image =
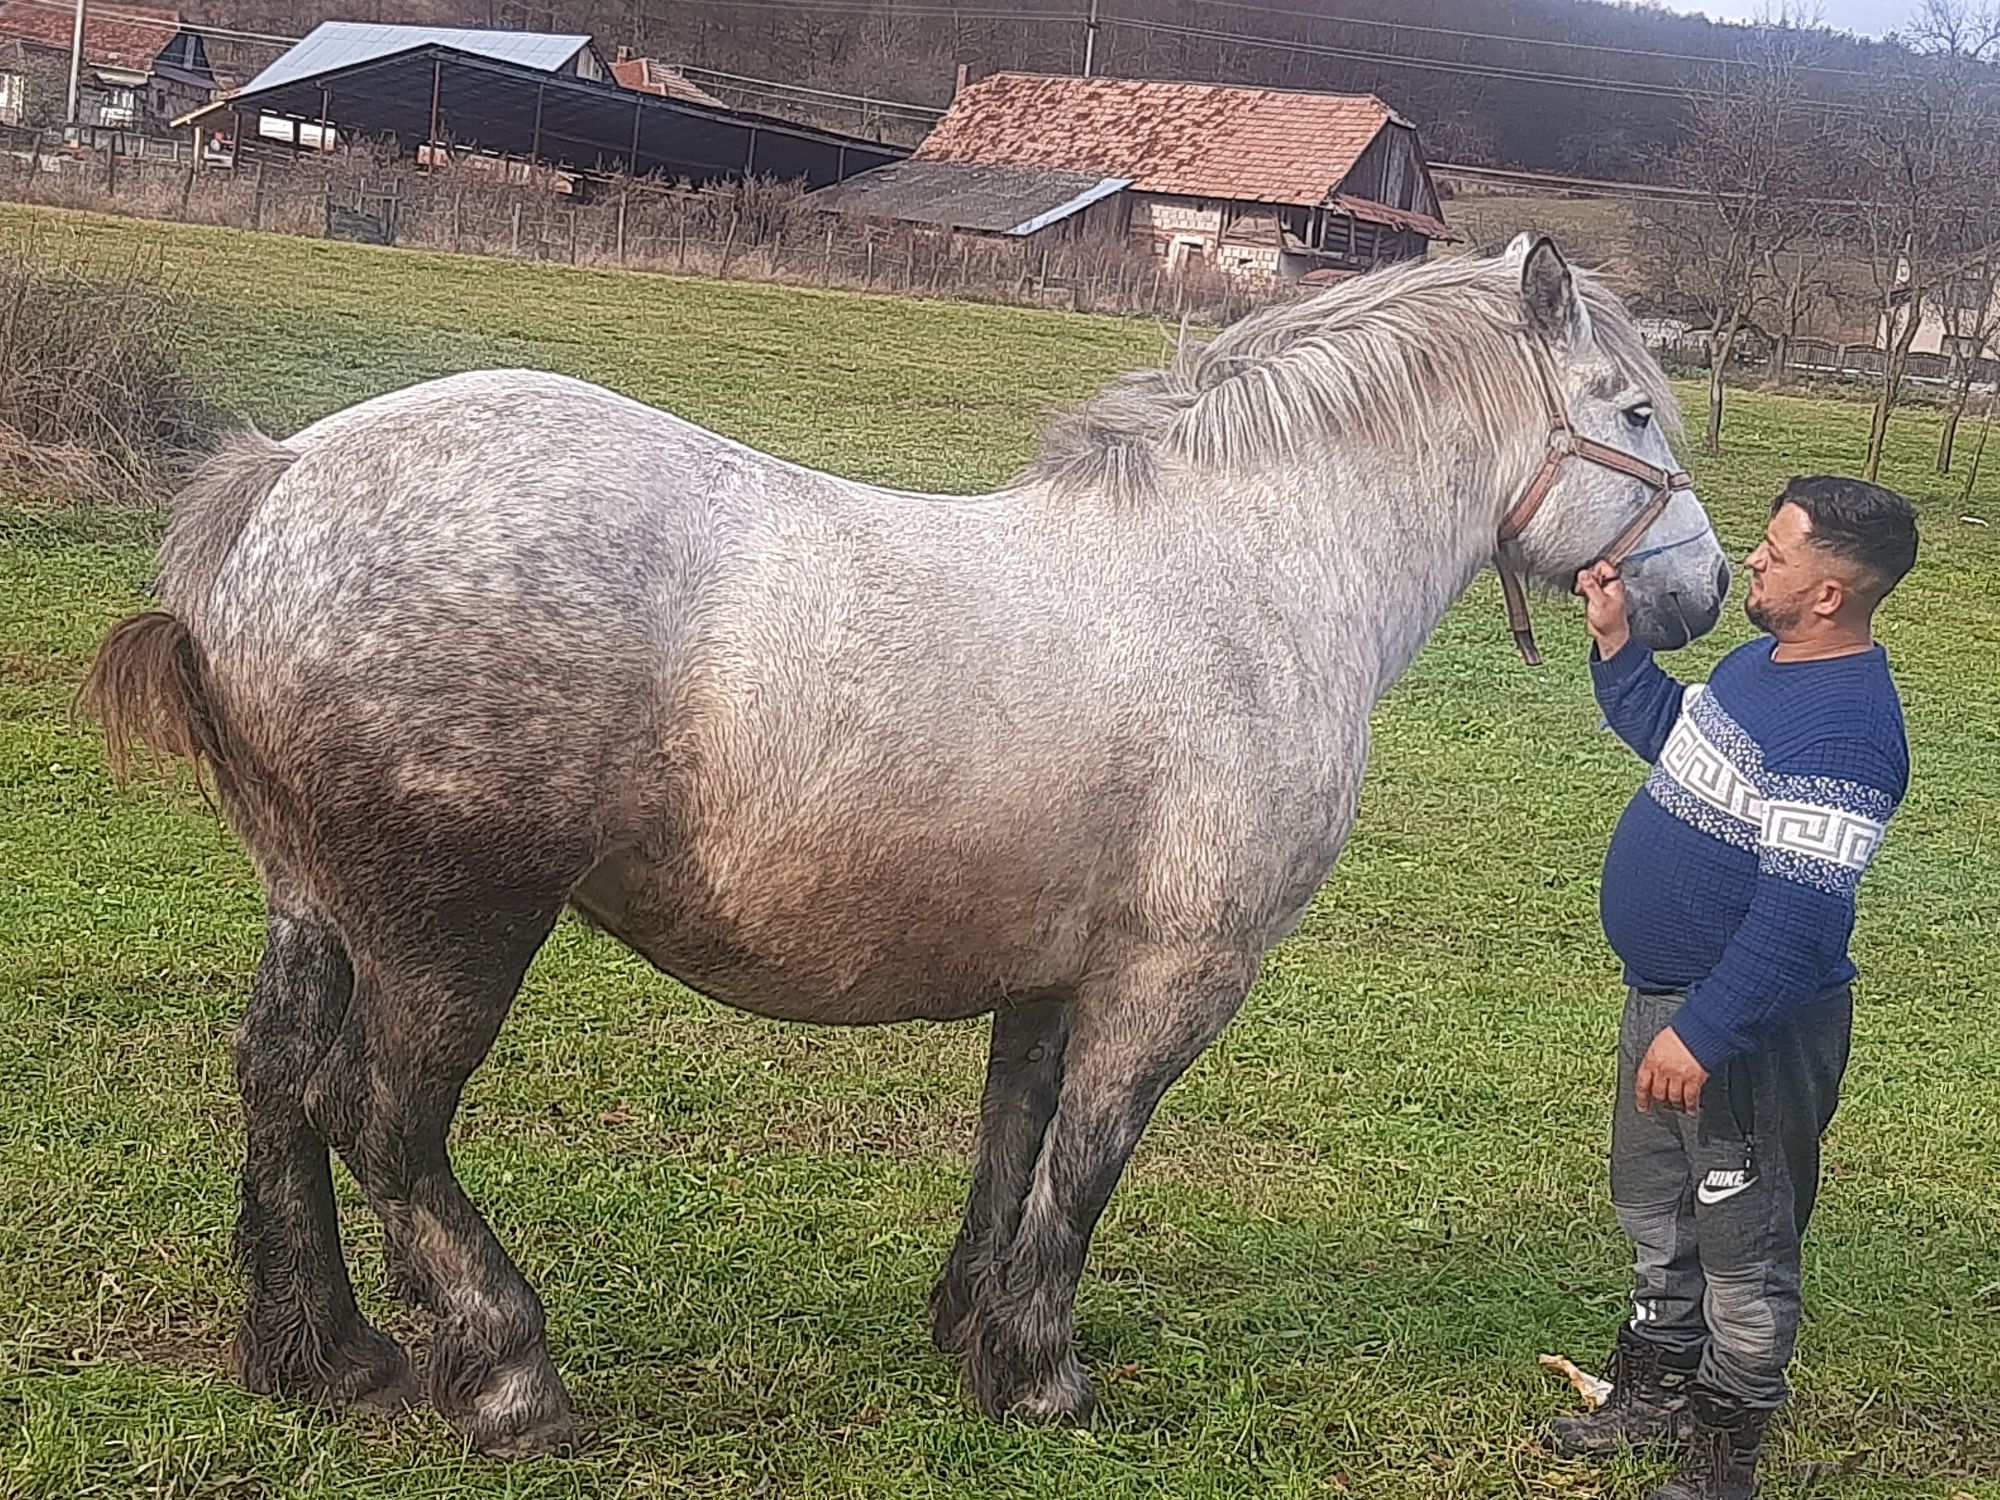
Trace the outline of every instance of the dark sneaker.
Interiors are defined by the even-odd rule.
[[[1586,1414],[1555,1419],[1547,1431],[1546,1444],[1564,1457],[1607,1457],[1631,1448],[1674,1445],[1680,1438],[1700,1350],[1672,1351],[1638,1336],[1628,1327],[1621,1327],[1606,1376],[1613,1388],[1603,1406]]]
[[[1674,1477],[1651,1493],[1647,1500],[1753,1500],[1758,1488],[1756,1472],[1771,1411],[1745,1409],[1705,1389],[1694,1390],[1687,1412],[1684,1458]]]

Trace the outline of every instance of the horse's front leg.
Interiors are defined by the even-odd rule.
[[[1033,999],[1001,1006],[992,1017],[986,1080],[981,1103],[976,1160],[962,1226],[931,1298],[933,1340],[943,1353],[964,1353],[975,1300],[995,1257],[1010,1245],[1018,1230],[1029,1186],[1048,1126],[1056,1110],[1071,1005],[1066,998]]]
[[[1128,1159],[1164,1093],[1235,1015],[1248,991],[1258,959],[1250,953],[1153,953],[1080,989],[1074,1005],[1055,1114],[1046,1129],[1013,1241],[996,1253],[979,1290],[968,1326],[969,1375],[974,1393],[987,1413],[1081,1422],[1095,1406],[1090,1382],[1072,1351],[1072,1314],[1075,1291],[1092,1233]]]

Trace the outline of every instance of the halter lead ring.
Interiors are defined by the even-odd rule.
[[[1539,667],[1543,660],[1533,636],[1522,573],[1512,554],[1516,542],[1550,492],[1564,464],[1572,457],[1642,481],[1651,492],[1647,501],[1596,560],[1618,564],[1625,561],[1654,522],[1663,514],[1676,490],[1693,488],[1691,477],[1684,471],[1669,471],[1629,453],[1576,433],[1564,412],[1547,372],[1531,350],[1528,355],[1542,389],[1550,423],[1548,445],[1541,463],[1498,528],[1494,564],[1502,586],[1510,628],[1526,665]]]

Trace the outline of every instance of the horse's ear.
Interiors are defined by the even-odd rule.
[[[1517,269],[1524,265],[1529,252],[1534,242],[1533,237],[1525,232],[1517,234],[1509,243],[1503,253],[1503,260]]]
[[[1522,294],[1528,325],[1553,345],[1572,347],[1586,340],[1589,333],[1588,315],[1579,296],[1571,270],[1550,239],[1545,236],[1536,240],[1522,267]]]

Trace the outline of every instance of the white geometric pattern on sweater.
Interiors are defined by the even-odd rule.
[[[1785,851],[1860,871],[1868,865],[1886,830],[1883,822],[1841,809],[1816,803],[1770,800],[1765,803],[1760,835],[1761,843],[1772,850]]]
[[[1701,709],[1699,687],[1691,687],[1683,697],[1683,707],[1657,762],[1656,771],[1664,774],[1680,790],[1718,813],[1756,830],[1763,822],[1763,801],[1750,774],[1739,767],[1705,730],[1702,720],[1713,718]]]
[[[1851,896],[1884,835],[1893,799],[1879,789],[1836,778],[1767,774],[1760,746],[1697,684],[1684,692],[1681,711],[1646,784],[1647,792],[1668,812],[1722,842],[1758,854],[1760,871],[1841,896]]]

